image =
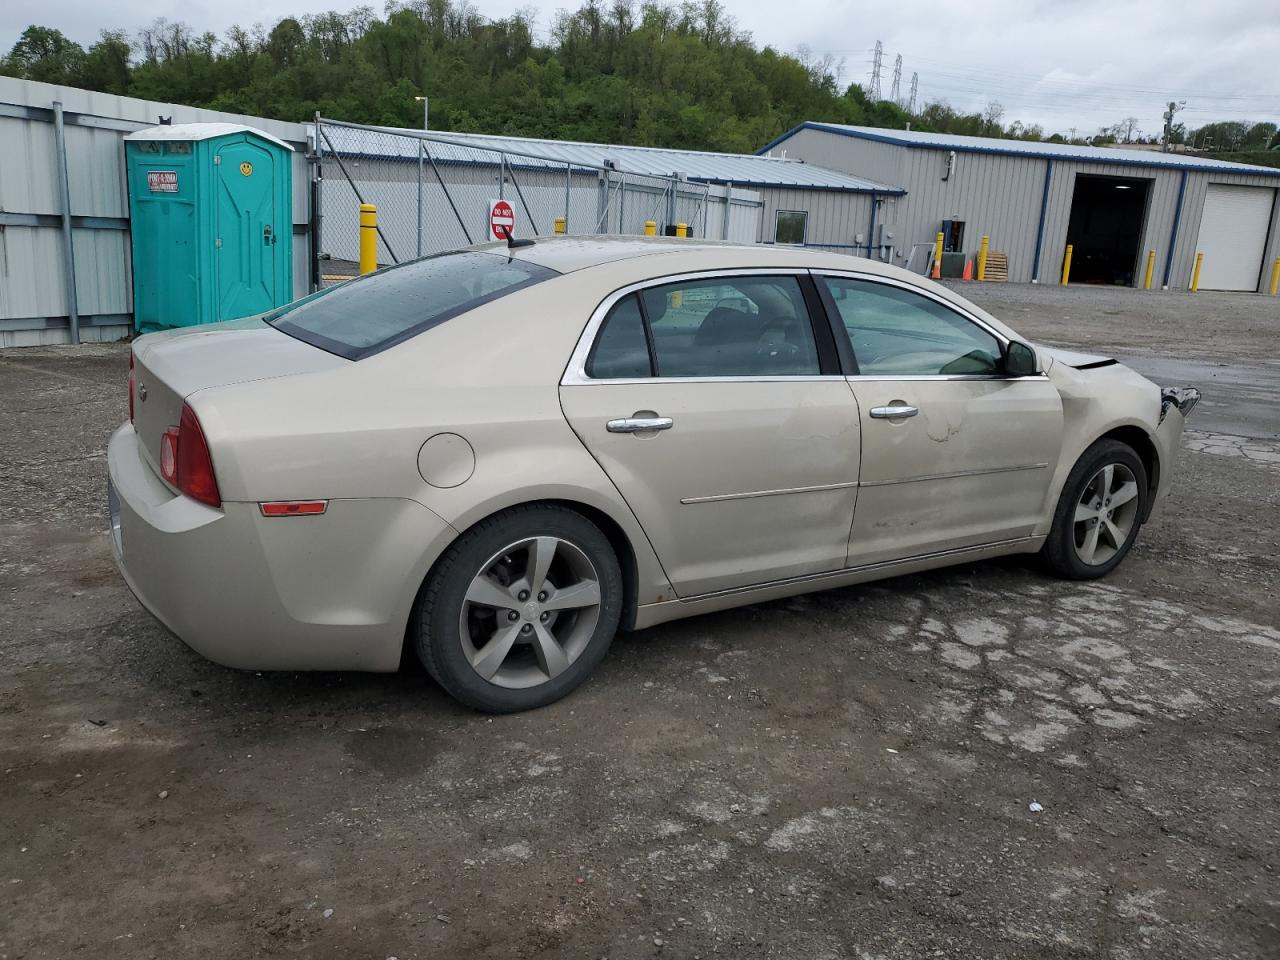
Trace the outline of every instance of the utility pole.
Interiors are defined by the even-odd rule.
[[[901,92],[900,88],[902,68],[902,55],[898,54],[895,59],[891,89],[890,100],[897,105],[901,107]]]
[[[1168,153],[1173,130],[1173,121],[1176,113],[1185,107],[1185,101],[1170,101],[1167,105],[1168,109],[1163,116],[1165,122],[1164,127],[1164,133],[1162,147],[1162,152]]]
[[[1074,142],[1075,138],[1076,128],[1072,126],[1069,130],[1069,142]]]
[[[909,100],[907,108],[907,112],[914,115],[915,113],[918,89],[918,73],[913,72],[910,85]]]
[[[881,79],[883,52],[883,43],[877,39],[874,50],[872,73],[866,91],[869,101],[878,102],[882,99]]]

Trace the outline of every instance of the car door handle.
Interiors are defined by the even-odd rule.
[[[892,419],[913,417],[917,415],[919,411],[917,407],[906,404],[899,403],[886,406],[871,408],[870,417],[878,419]]]
[[[673,419],[665,417],[633,417],[609,420],[606,425],[608,431],[612,433],[637,433],[647,431],[667,430],[673,426]]]

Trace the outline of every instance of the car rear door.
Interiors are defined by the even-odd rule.
[[[560,400],[569,423],[606,472],[644,528],[677,594],[686,597],[838,569],[844,565],[858,479],[859,425],[856,402],[838,367],[833,337],[809,275],[795,270],[700,274],[630,287],[612,295],[595,313],[562,381]]]
[[[849,545],[850,567],[1029,537],[1048,510],[1047,496],[1062,441],[1063,415],[1058,389],[1042,374],[1012,377],[1004,372],[1005,338],[974,316],[908,282],[854,273],[821,277],[821,291],[838,338],[862,420],[862,459],[859,494]]]

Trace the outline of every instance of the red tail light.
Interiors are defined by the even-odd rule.
[[[134,420],[135,415],[134,410],[136,387],[136,375],[134,367],[134,358],[132,349],[131,347],[129,357],[129,371],[127,380],[128,396],[128,407],[129,419],[132,424]]]
[[[179,426],[167,428],[161,438],[160,465],[163,478],[178,488],[183,494],[214,507],[221,507],[221,499],[208,446],[198,419],[189,405],[183,404]]]

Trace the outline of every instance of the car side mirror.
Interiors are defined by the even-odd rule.
[[[1034,350],[1027,344],[1017,341],[1011,341],[1006,350],[1004,367],[1006,375],[1013,376],[1034,376],[1040,372],[1038,359]]]

